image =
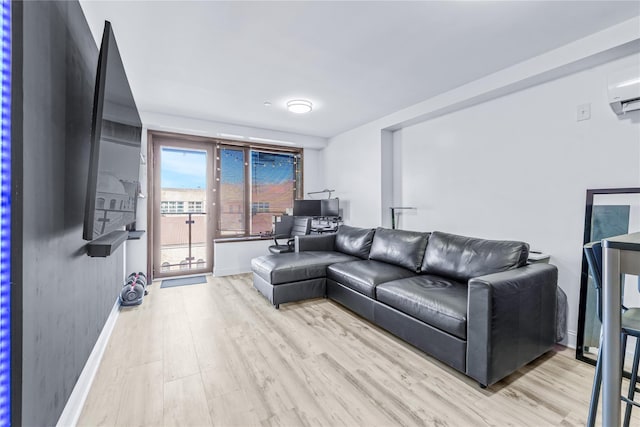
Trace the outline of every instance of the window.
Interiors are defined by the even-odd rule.
[[[272,231],[272,216],[284,214],[292,208],[294,199],[302,197],[302,189],[297,183],[301,181],[301,153],[295,152],[279,151],[275,149],[266,150],[246,147],[225,146],[218,148],[217,179],[219,216],[218,221],[218,236],[257,234]]]
[[[293,208],[293,201],[299,193],[296,184],[299,173],[299,155],[295,153],[281,153],[266,151],[252,150],[250,171],[251,179],[251,199],[252,203],[251,222],[250,234],[257,234],[263,232],[268,232],[272,230],[272,216],[284,214],[289,209]]]
[[[268,213],[270,204],[269,202],[253,202],[252,205],[252,215],[254,215],[257,213]]]
[[[162,201],[161,204],[161,213],[165,214],[166,213],[181,213],[185,212],[184,209],[184,202],[182,201]]]
[[[204,213],[204,202],[200,200],[201,201],[161,201],[161,213]],[[191,190],[189,191],[185,191],[184,197],[194,197],[193,193],[197,192],[196,197],[202,197],[203,190]]]
[[[170,266],[169,262],[163,262],[161,266],[161,272],[169,272],[170,270]]]
[[[218,220],[219,224],[218,229],[220,235],[224,236],[245,234],[245,214],[244,210],[245,200],[245,149],[241,148],[220,148],[218,151],[218,156],[219,163],[218,170],[220,171],[217,180],[219,199],[219,215]]]
[[[204,212],[203,209],[203,202],[201,201],[189,201],[187,206],[188,212],[195,212],[199,213]]]

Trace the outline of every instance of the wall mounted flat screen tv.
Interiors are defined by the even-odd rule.
[[[136,219],[136,207],[139,190],[139,177],[142,123],[132,93],[111,25],[107,20],[101,44],[95,86],[91,136],[91,149],[84,221],[83,236],[84,240],[93,240],[101,236],[134,224]]]
[[[321,199],[321,216],[326,217],[336,217],[340,216],[339,209],[339,201],[338,197],[333,199]]]
[[[302,216],[317,217],[322,216],[321,200],[294,200],[293,212],[293,216]]]

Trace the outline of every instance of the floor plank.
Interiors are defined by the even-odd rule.
[[[573,359],[573,350],[558,348],[484,391],[472,380],[331,301],[322,298],[282,305],[277,311],[252,287],[250,274],[221,278],[207,277],[207,283],[159,290],[159,282],[154,283],[141,306],[122,309],[79,421],[80,426],[136,425],[307,426],[341,425],[482,426],[562,426],[585,425],[594,367]],[[632,423],[640,426],[640,410],[635,410]]]
[[[199,426],[212,425],[212,421],[209,413],[209,408],[200,374],[196,374],[172,381],[166,382],[164,386],[164,396],[163,400],[164,408],[163,412],[164,418],[163,426]]]
[[[135,366],[128,369],[126,373],[126,378],[123,384],[123,390],[119,407],[117,420],[116,424],[120,426],[155,426],[163,424],[163,390],[164,382],[162,376],[162,362],[153,362],[140,366]]]

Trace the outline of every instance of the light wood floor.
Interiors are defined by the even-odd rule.
[[[250,274],[221,278],[209,278],[206,284],[160,289],[159,282],[154,283],[141,306],[122,310],[79,421],[81,426],[138,425],[224,426],[275,425],[335,425],[362,426],[385,425],[474,426],[556,426],[585,425],[593,367],[573,359],[573,350],[552,352],[488,389],[480,389],[476,382],[449,368],[329,300],[320,299],[282,305],[277,311],[252,288]],[[640,410],[636,409],[633,422],[640,426]]]

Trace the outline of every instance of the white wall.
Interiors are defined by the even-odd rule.
[[[305,148],[303,154],[303,188],[305,197],[307,197],[306,193],[310,192],[323,190],[325,188],[324,175],[324,155],[323,151],[309,148]]]
[[[606,88],[608,74],[615,70],[634,65],[640,70],[640,54],[619,60],[404,129],[394,133],[394,156],[396,163],[400,204],[417,206],[416,214],[403,217],[402,228],[416,230],[438,230],[493,239],[515,239],[529,242],[532,248],[551,254],[551,262],[559,268],[559,284],[567,294],[569,305],[569,331],[574,341],[577,324],[586,189],[593,188],[640,187],[640,113],[636,112],[622,119],[615,115],[608,106]],[[591,103],[591,120],[577,122],[576,106]]]
[[[316,188],[324,188],[324,154],[319,150],[327,146],[327,141],[323,138],[230,124],[155,113],[141,112],[141,117],[143,124],[142,151],[146,159],[147,147],[147,130],[157,130],[217,138],[234,139],[246,141],[258,144],[263,143],[304,148],[304,180],[305,192],[312,191]],[[146,271],[148,249],[146,233],[141,240],[127,242],[127,256],[126,272]],[[137,228],[147,230],[147,206],[148,198],[138,200]],[[147,164],[141,164],[140,179],[143,194],[147,197]]]
[[[341,199],[341,205],[346,205],[345,216],[347,222],[369,226],[387,225],[387,219],[380,214],[390,207],[381,205],[383,199],[388,203],[398,205],[400,201],[387,197],[381,185],[382,177],[389,175],[385,169],[395,161],[383,161],[380,153],[386,149],[382,141],[386,131],[394,131],[476,105],[562,77],[636,53],[640,51],[640,16],[624,22],[533,58],[527,60],[485,77],[403,109],[330,138],[325,152],[325,178],[328,187],[336,187],[337,194]],[[401,215],[408,216],[412,215],[411,211],[406,211]]]
[[[126,240],[125,245],[125,270],[126,276],[132,272],[143,272],[148,275],[147,268],[147,240],[148,236],[145,232],[139,240]],[[140,167],[140,176],[139,174],[141,193],[145,198],[138,198],[136,217],[136,229],[148,231],[147,224],[147,197],[148,193],[147,170],[147,129],[143,128],[141,146],[142,157]]]
[[[269,254],[268,247],[274,244],[273,240],[254,239],[240,242],[232,242],[218,243],[214,244],[214,260],[213,275],[217,277],[251,272],[251,262],[252,258]]]
[[[337,190],[333,195],[340,198],[340,206],[343,211],[343,219],[345,223],[365,227],[376,227],[381,225],[381,131],[374,126],[361,127],[332,138],[324,152],[325,181],[328,188]]]
[[[382,130],[380,139],[381,159],[381,204],[380,208],[381,212],[381,225],[390,228],[392,224],[391,206],[399,207],[401,205],[395,203],[393,191],[394,189],[394,182],[393,165],[394,165],[393,146],[394,134],[390,131]]]
[[[274,130],[199,119],[151,112],[140,112],[143,125],[150,129],[187,134],[191,135],[247,141],[254,143],[261,143],[319,149],[323,149],[327,143],[326,138],[279,131]]]

